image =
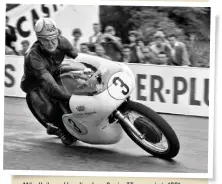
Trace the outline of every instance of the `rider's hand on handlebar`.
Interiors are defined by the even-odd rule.
[[[93,72],[90,68],[85,68],[83,71],[84,74],[89,74]]]

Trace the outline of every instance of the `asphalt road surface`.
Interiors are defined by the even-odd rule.
[[[91,145],[80,142],[70,147],[64,147],[58,138],[47,135],[42,125],[36,121],[27,107],[24,99],[14,98],[5,98],[4,137],[4,169],[9,170],[50,170],[73,171],[86,171],[141,172],[166,172],[201,173],[208,173],[208,119],[204,118],[172,115],[161,115],[166,119],[176,132],[179,138],[181,146],[181,149],[179,153],[172,161],[168,161],[153,157],[144,151],[138,146],[125,134],[120,142],[116,144],[103,146],[99,145]]]

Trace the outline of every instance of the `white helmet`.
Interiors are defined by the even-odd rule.
[[[59,35],[59,33],[58,29],[57,29],[55,24],[54,21],[53,21],[49,18],[41,18],[36,22],[35,26],[34,30],[35,28],[36,36],[39,37],[48,38],[55,37]]]

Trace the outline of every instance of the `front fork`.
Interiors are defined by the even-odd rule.
[[[131,123],[127,117],[122,114],[119,110],[118,110],[114,112],[114,116],[122,122],[120,123],[122,123],[128,128],[138,137],[141,139],[144,139],[145,137],[145,135],[140,133],[135,127],[133,124],[134,123]]]

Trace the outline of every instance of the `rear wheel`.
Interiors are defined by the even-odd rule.
[[[180,147],[179,141],[174,131],[171,127],[161,116],[151,109],[142,104],[135,102],[131,101],[127,101],[123,106],[123,110],[120,110],[122,114],[126,117],[143,136],[145,138],[142,138],[133,133],[127,124],[120,122],[122,127],[130,138],[138,145],[143,149],[149,153],[155,156],[167,159],[170,159],[174,157],[178,154]]]

